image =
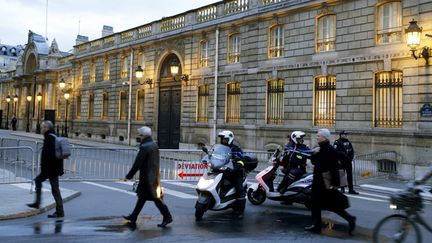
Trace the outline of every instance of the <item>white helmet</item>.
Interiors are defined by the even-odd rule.
[[[218,135],[218,137],[225,138],[229,139],[228,140],[228,144],[231,145],[234,139],[234,135],[233,132],[232,132],[228,130],[225,130],[221,132]]]
[[[298,144],[298,143],[297,139],[302,138],[305,136],[305,133],[301,131],[294,131],[293,133],[292,131],[291,137],[292,141],[296,144]]]

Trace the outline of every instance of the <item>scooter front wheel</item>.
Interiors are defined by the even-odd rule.
[[[196,203],[195,208],[195,217],[196,221],[198,221],[202,220],[203,215],[206,210],[206,205],[200,203]]]
[[[259,205],[263,203],[266,199],[266,193],[263,189],[259,188],[255,191],[253,189],[249,189],[247,193],[247,197],[250,202],[254,205]]]

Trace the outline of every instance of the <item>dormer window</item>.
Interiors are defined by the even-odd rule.
[[[13,54],[12,55],[16,56],[16,50],[17,49],[13,48],[9,51]]]
[[[4,45],[1,49],[1,50],[6,56],[7,52],[6,54],[7,50],[7,49]]]

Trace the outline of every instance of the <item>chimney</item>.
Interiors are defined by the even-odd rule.
[[[87,36],[77,35],[76,41],[76,45],[82,44],[89,41],[89,38]]]
[[[103,25],[102,33],[102,37],[103,37],[114,34],[113,27],[105,25]]]

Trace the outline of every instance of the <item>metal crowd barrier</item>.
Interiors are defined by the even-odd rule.
[[[33,148],[27,146],[15,147],[0,147],[0,184],[13,183],[31,182],[34,177],[35,173],[35,166],[34,152]]]
[[[355,156],[353,163],[353,176],[354,184],[357,184],[358,181],[364,180],[370,178],[380,177],[384,177],[388,176],[392,174],[397,174],[397,168],[401,161],[401,156],[397,152],[393,151],[379,151],[374,153],[359,155]]]

